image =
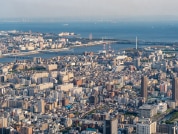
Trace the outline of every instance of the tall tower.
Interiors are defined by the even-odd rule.
[[[176,78],[173,78],[172,83],[172,98],[176,103],[177,106],[178,100],[178,77],[174,77]]]
[[[137,49],[137,44],[138,46],[137,41],[137,35],[136,38],[136,51]]]
[[[145,98],[144,99],[145,102],[147,99],[147,92],[148,82],[148,78],[146,76],[142,76],[141,81],[141,97]]]

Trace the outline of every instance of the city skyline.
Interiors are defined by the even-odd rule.
[[[178,1],[174,0],[170,1],[166,0],[157,0],[156,2],[153,0],[136,0],[132,1],[126,0],[102,0],[102,2],[99,0],[76,0],[66,1],[58,0],[60,1],[54,0],[49,1],[45,0],[28,0],[24,1],[20,0],[7,0],[5,1],[0,1],[1,8],[0,9],[0,18],[64,18],[69,19],[78,18],[82,19],[83,18],[101,18],[106,19],[115,18],[119,19],[120,18],[132,18],[130,19],[138,18],[142,19],[141,18],[158,19],[174,19],[178,16],[177,13],[178,10],[176,6],[178,3]]]

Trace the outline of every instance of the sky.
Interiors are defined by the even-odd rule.
[[[166,19],[167,17],[173,19],[178,18],[178,10],[177,6],[178,4],[178,0],[0,0],[0,18],[70,18],[105,18],[103,19],[112,18],[144,18],[148,17],[153,19],[158,18],[162,18]]]

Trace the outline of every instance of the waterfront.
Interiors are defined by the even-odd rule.
[[[46,33],[53,33],[57,34],[61,32],[73,32],[77,34],[79,34],[79,38],[88,38],[91,34],[93,39],[98,39],[100,40],[104,38],[105,39],[122,40],[126,39],[124,40],[131,42],[130,44],[120,42],[122,43],[117,44],[115,43],[111,45],[111,48],[116,51],[121,50],[119,49],[131,48],[135,47],[135,37],[138,36],[139,43],[139,47],[142,47],[150,45],[157,45],[153,43],[158,41],[158,45],[163,45],[168,45],[165,43],[175,44],[173,43],[178,42],[178,34],[176,29],[178,29],[178,28],[175,24],[175,22],[159,23],[150,22],[142,24],[141,22],[136,23],[132,22],[114,22],[110,21],[112,22],[69,22],[71,23],[65,22],[57,22],[53,23],[47,22],[49,23],[31,22],[1,22],[0,29],[5,31],[10,30],[14,30],[27,32],[28,31]],[[34,57],[39,57],[50,58],[55,56],[59,56],[75,54],[81,54],[86,51],[98,52],[98,51],[103,49],[103,45],[97,45],[93,46],[85,46],[72,48],[70,51],[66,50],[63,50],[59,52],[42,53],[38,51],[35,50],[35,53],[25,54],[25,56],[23,56],[23,59],[28,59]],[[0,58],[0,62],[10,62],[15,61],[15,58],[11,57],[2,57],[4,58]],[[63,23],[67,24],[69,25],[63,25],[65,24]]]
[[[66,50],[55,52],[44,53],[40,52],[35,54],[26,55],[22,56],[25,58],[21,59],[18,60],[28,59],[30,57],[36,57],[51,58],[57,56],[73,55],[76,55],[81,54],[86,51],[89,52],[93,52],[97,53],[98,51],[103,49],[103,45],[97,45],[93,46],[87,46],[75,47],[70,50]],[[117,52],[117,51],[122,50],[129,48],[134,48],[135,46],[135,44],[111,44],[111,49]],[[14,58],[12,57],[2,57],[4,58],[0,58],[0,62],[11,62],[15,61],[15,56]],[[107,44],[106,49],[108,49],[108,45]]]

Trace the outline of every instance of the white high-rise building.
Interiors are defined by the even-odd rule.
[[[140,123],[137,123],[136,130],[137,134],[149,134],[156,133],[156,122],[151,122],[149,118],[144,118],[146,119],[142,119],[138,122]]]

